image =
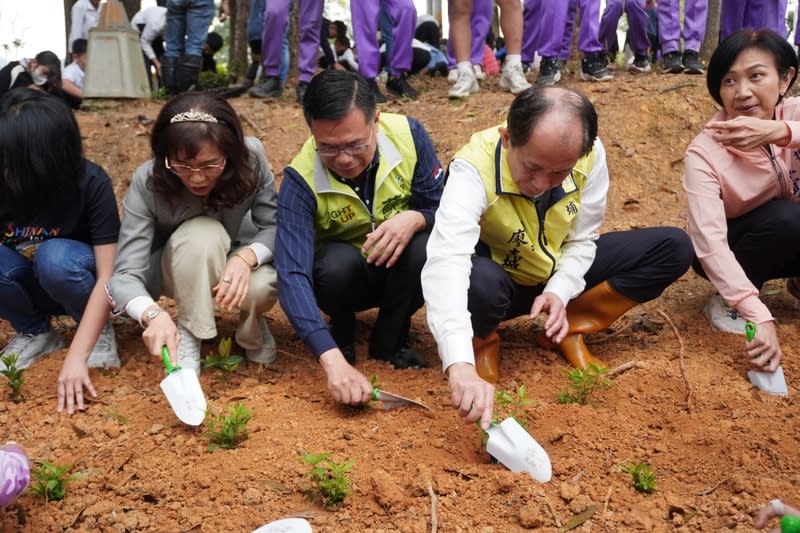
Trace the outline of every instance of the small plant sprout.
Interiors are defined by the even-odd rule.
[[[630,474],[632,478],[632,486],[639,492],[646,493],[650,493],[656,490],[656,482],[657,474],[651,468],[649,464],[645,463],[636,463],[638,464],[629,463],[618,467],[621,472]]]
[[[236,405],[229,407],[227,414],[221,414],[213,416],[207,411],[207,424],[208,430],[203,436],[212,442],[207,448],[210,453],[217,448],[230,449],[234,448],[239,444],[248,438],[248,431],[247,426],[252,414],[251,410],[241,403],[237,403]]]
[[[495,396],[495,416],[492,421],[495,422],[500,418],[513,417],[523,428],[527,428],[527,419],[526,408],[534,405],[534,400],[528,397],[526,391],[526,387],[523,383],[516,390],[511,392],[503,390],[496,391]]]
[[[17,355],[13,354],[9,354],[0,358],[4,367],[0,374],[4,375],[8,380],[8,385],[11,390],[10,396],[11,402],[18,403],[25,401],[25,397],[22,391],[22,387],[25,381],[23,375],[25,371],[24,369],[19,369],[16,367]]]
[[[39,461],[37,467],[32,470],[33,481],[31,485],[31,491],[36,495],[42,498],[46,501],[54,501],[61,500],[65,497],[68,483],[72,481],[83,479],[92,473],[86,470],[68,475],[73,466],[69,464],[60,466],[46,461]]]
[[[576,368],[569,370],[564,370],[569,382],[568,386],[569,390],[560,392],[557,397],[558,402],[564,404],[572,404],[589,405],[593,394],[607,389],[611,386],[611,382],[605,376],[609,370],[605,367],[590,363],[586,369]]]
[[[203,364],[204,368],[216,368],[226,373],[234,372],[239,366],[243,359],[240,355],[231,355],[232,341],[231,337],[225,337],[219,340],[217,354],[210,353],[205,359]]]
[[[352,481],[348,475],[355,463],[354,459],[343,463],[338,463],[331,459],[332,452],[324,452],[317,454],[308,453],[300,457],[300,460],[311,467],[307,475],[314,486],[305,492],[310,501],[314,502],[320,499],[325,507],[335,507],[340,505],[351,492]]]

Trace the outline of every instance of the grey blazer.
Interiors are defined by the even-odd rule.
[[[161,250],[175,229],[185,221],[198,216],[208,216],[221,222],[231,238],[232,251],[252,243],[260,243],[274,252],[276,225],[277,194],[273,175],[269,167],[261,141],[253,137],[245,137],[246,146],[256,161],[256,174],[261,184],[254,193],[236,206],[215,211],[206,209],[201,198],[184,189],[174,204],[170,204],[167,200],[147,187],[147,180],[151,173],[153,161],[149,161],[139,166],[134,172],[130,186],[123,201],[123,219],[114,264],[113,275],[105,287],[115,313],[122,313],[128,303],[135,297],[149,295],[156,300],[160,295],[160,261],[155,261],[160,255]]]

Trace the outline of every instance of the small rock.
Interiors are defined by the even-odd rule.
[[[125,514],[121,522],[125,529],[125,531],[137,531],[139,527],[138,513],[133,511]]]
[[[97,517],[108,514],[113,510],[113,504],[107,501],[101,501],[89,506],[84,510],[83,515],[89,517]]]
[[[109,421],[102,426],[102,431],[105,435],[111,439],[115,439],[119,437],[120,431],[118,424],[112,421]]]
[[[527,529],[538,529],[544,527],[545,523],[544,516],[546,516],[547,510],[534,504],[529,504],[521,509],[518,516],[518,521],[521,526]]]
[[[163,431],[164,427],[163,425],[157,423],[152,425],[148,431],[149,435],[154,435]]]
[[[410,504],[409,499],[405,496],[400,488],[386,471],[378,468],[371,476],[370,480],[373,488],[373,495],[378,503],[383,507],[389,509],[406,509]]]
[[[564,482],[559,486],[559,494],[562,499],[568,502],[575,498],[580,492],[580,487],[575,484]]]
[[[251,488],[246,489],[243,495],[243,498],[245,505],[252,506],[259,505],[262,501],[262,496],[260,491],[256,489],[251,487]]]

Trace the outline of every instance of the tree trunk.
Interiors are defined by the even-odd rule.
[[[120,0],[123,5],[129,22],[133,17],[141,8],[141,0]]]
[[[706,25],[706,31],[704,40],[701,46],[700,53],[701,57],[707,61],[715,50],[719,43],[720,22],[721,0],[708,0],[708,15]]]
[[[65,31],[66,51],[66,59],[68,64],[69,62],[70,54],[71,50],[69,41],[69,37],[71,26],[71,9],[74,4],[77,0],[64,0],[63,4],[64,8]]]
[[[230,14],[229,29],[230,34],[228,71],[238,79],[243,75],[247,68],[248,64],[248,51],[247,26],[250,0],[231,0],[229,3]]]

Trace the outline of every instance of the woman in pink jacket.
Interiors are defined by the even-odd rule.
[[[710,94],[722,108],[691,143],[686,151],[683,184],[687,195],[689,218],[688,227],[696,255],[694,270],[709,279],[717,292],[706,305],[705,312],[714,328],[744,335],[745,320],[757,323],[757,336],[745,345],[752,367],[773,372],[779,366],[781,351],[774,318],[759,296],[760,287],[769,279],[790,278],[800,275],[800,164],[800,98],[783,98],[797,77],[798,58],[792,47],[784,38],[773,32],[743,30],[733,34],[718,46],[708,64],[707,84]]]

